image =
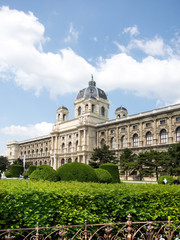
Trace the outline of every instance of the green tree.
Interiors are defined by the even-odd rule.
[[[105,144],[101,147],[103,148],[97,148],[93,149],[93,151],[90,162],[89,163],[90,166],[94,168],[98,168],[99,166],[100,165],[106,163],[116,163],[116,159],[115,154],[113,151],[109,150],[109,146]]]
[[[126,180],[128,180],[128,176],[130,176],[133,171],[134,169],[135,171],[136,162],[135,158],[131,150],[127,148],[125,148],[125,150],[124,148],[120,157],[120,169],[123,174],[125,174],[126,178]]]
[[[7,157],[1,156],[0,157],[0,169],[2,172],[6,170],[9,164]]]
[[[176,144],[175,144],[168,148],[168,152],[166,153],[164,153],[163,160],[164,163],[162,167],[163,168],[163,172],[171,176],[180,176],[180,143]]]

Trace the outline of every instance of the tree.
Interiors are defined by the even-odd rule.
[[[126,180],[128,180],[128,176],[130,176],[133,171],[134,169],[135,171],[136,161],[135,163],[135,158],[131,150],[127,148],[125,148],[125,150],[124,148],[120,157],[120,167],[121,171],[125,174],[126,178]]]
[[[170,175],[171,176],[180,176],[180,143],[176,144],[175,144],[168,148],[168,152],[165,154],[164,155],[164,160],[163,158],[164,163],[162,167],[163,168],[163,172]]]
[[[7,157],[1,156],[0,157],[0,169],[2,172],[6,170],[9,164]]]
[[[99,166],[100,165],[106,163],[115,163],[116,161],[115,153],[110,150],[109,151],[109,146],[105,144],[101,147],[103,148],[97,148],[93,149],[93,151],[90,162],[89,163],[90,166],[94,168],[98,168]]]

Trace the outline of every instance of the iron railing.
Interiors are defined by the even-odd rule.
[[[5,240],[53,240],[66,240],[70,239],[73,240],[77,239],[84,240],[143,240],[180,240],[180,221],[170,221],[170,217],[168,221],[135,222],[132,222],[131,215],[128,215],[128,219],[127,222],[112,223],[100,224],[88,224],[86,220],[84,225],[71,225],[63,226],[43,227],[39,227],[38,222],[36,228],[7,229],[0,230],[0,239]]]

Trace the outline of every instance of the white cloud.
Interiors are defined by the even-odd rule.
[[[77,41],[78,39],[79,33],[74,27],[72,23],[70,23],[69,31],[68,32],[68,36],[63,40],[66,42]]]
[[[79,56],[70,48],[62,49],[57,53],[45,53],[42,47],[45,40],[44,35],[44,27],[32,13],[26,13],[15,10],[11,10],[7,7],[0,8],[0,77],[6,80],[13,80],[25,90],[33,89],[38,95],[42,89],[48,90],[53,98],[59,94],[65,94],[71,92],[77,92],[79,89],[84,88],[91,73],[94,75],[97,84],[108,91],[120,88],[128,91],[128,90],[142,96],[158,99],[167,103],[173,103],[179,101],[180,77],[180,59],[171,52],[173,51],[159,36],[149,40],[142,40],[132,39],[127,47],[119,44],[119,48],[125,53],[115,54],[106,59],[99,57],[97,61],[97,68],[88,63],[83,57]],[[146,53],[147,57],[139,61],[128,55],[133,48],[138,48]],[[137,26],[135,26],[133,31],[127,30],[133,35],[137,34]],[[73,26],[69,28],[73,37]],[[157,56],[163,56],[164,59],[158,59]]]
[[[7,135],[11,136],[16,137],[16,139],[30,138],[42,136],[50,134],[51,130],[52,132],[52,128],[53,124],[52,123],[42,122],[43,123],[38,123],[34,125],[23,126],[17,125],[18,126],[13,125],[2,128],[0,130],[1,133]]]
[[[133,27],[130,27],[124,28],[123,34],[126,33],[127,34],[128,33],[132,36],[138,35],[139,33],[138,28],[135,24]]]

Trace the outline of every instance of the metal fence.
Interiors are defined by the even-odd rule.
[[[99,240],[114,240],[118,239],[127,240],[131,240],[135,239],[140,240],[180,240],[180,221],[171,221],[170,219],[167,221],[138,222],[132,222],[131,215],[128,215],[128,218],[127,222],[112,223],[100,224],[88,224],[86,220],[84,225],[71,225],[63,226],[43,227],[39,227],[38,222],[36,228],[7,229],[0,230],[0,239],[5,240],[51,240],[66,240],[70,239],[92,240],[94,239]]]

